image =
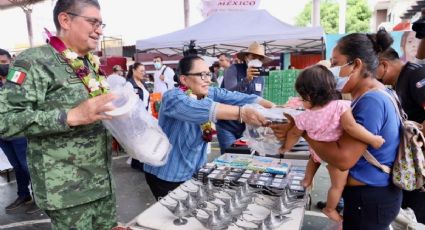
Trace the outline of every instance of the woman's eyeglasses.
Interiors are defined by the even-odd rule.
[[[210,72],[200,72],[196,73],[190,73],[184,74],[190,76],[190,75],[195,76],[197,76],[201,78],[201,80],[205,80],[207,77],[211,79],[212,77],[212,73]]]

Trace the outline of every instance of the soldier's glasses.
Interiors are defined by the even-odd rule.
[[[196,73],[188,73],[184,75],[189,75],[190,77],[190,75],[199,77],[202,79],[200,80],[205,80],[207,77],[211,79],[212,77],[212,73],[210,72],[200,72]]]
[[[93,26],[94,29],[98,29],[100,27],[102,29],[104,29],[106,25],[107,24],[105,24],[101,21],[95,18],[91,17],[84,16],[80,15],[70,12],[65,12],[68,14],[74,16],[83,18],[89,23]]]

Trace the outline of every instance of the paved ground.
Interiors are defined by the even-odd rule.
[[[148,207],[154,203],[154,199],[145,181],[143,173],[131,168],[126,163],[127,158],[124,154],[113,159],[113,173],[117,188],[118,217],[118,221],[122,223],[127,223]],[[6,214],[4,208],[16,198],[16,182],[12,175],[12,181],[8,183],[5,174],[0,174],[0,229],[19,230],[51,230],[49,218],[41,211],[37,213],[29,215],[24,213],[25,209],[21,209],[14,213]],[[336,225],[331,222],[320,212],[313,205],[311,210],[306,212],[303,223],[302,230],[311,230],[336,229]],[[314,188],[312,192],[312,203],[314,204],[319,200],[325,199],[327,189],[329,185],[329,180],[325,169],[321,167],[316,176],[314,183]],[[217,144],[213,143],[212,153],[210,154],[209,159],[215,158],[218,154]]]

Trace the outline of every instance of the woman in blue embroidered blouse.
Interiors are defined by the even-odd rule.
[[[168,160],[164,166],[156,167],[145,164],[144,169],[147,182],[156,199],[166,195],[185,181],[189,180],[192,176],[200,167],[206,163],[206,153],[207,143],[203,137],[202,125],[209,122],[215,122],[219,119],[226,120],[240,120],[247,123],[257,125],[265,125],[267,122],[265,118],[256,111],[250,108],[241,107],[246,104],[256,103],[269,108],[275,105],[274,104],[255,95],[249,95],[241,93],[227,91],[227,90],[209,86],[211,82],[211,75],[208,66],[202,58],[195,56],[187,56],[180,60],[179,65],[179,82],[182,87],[169,90],[163,96],[159,116],[159,124],[168,137],[173,147]]]
[[[402,195],[401,190],[392,183],[390,174],[385,173],[365,160],[362,154],[367,150],[382,164],[392,167],[397,153],[400,139],[400,122],[395,108],[383,84],[376,80],[376,71],[378,67],[378,52],[386,49],[392,44],[392,38],[380,31],[375,35],[356,33],[350,34],[341,38],[334,49],[332,55],[332,66],[331,70],[334,74],[337,82],[337,88],[343,93],[350,93],[353,99],[352,106],[352,111],[357,123],[361,124],[369,131],[384,138],[385,142],[378,150],[344,133],[337,142],[321,142],[315,141],[305,135],[306,139],[322,160],[342,170],[349,170],[349,176],[343,194],[344,201],[343,222],[343,230],[350,230],[380,230],[389,229],[389,225],[395,218],[400,210]],[[279,130],[274,130],[278,137],[282,137]]]

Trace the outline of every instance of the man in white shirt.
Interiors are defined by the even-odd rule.
[[[175,73],[174,73],[173,69],[167,66],[163,65],[163,61],[161,57],[157,56],[153,60],[156,71],[154,75],[154,93],[159,93],[163,94],[166,91],[173,88],[174,88],[175,81],[174,83],[174,77]]]

